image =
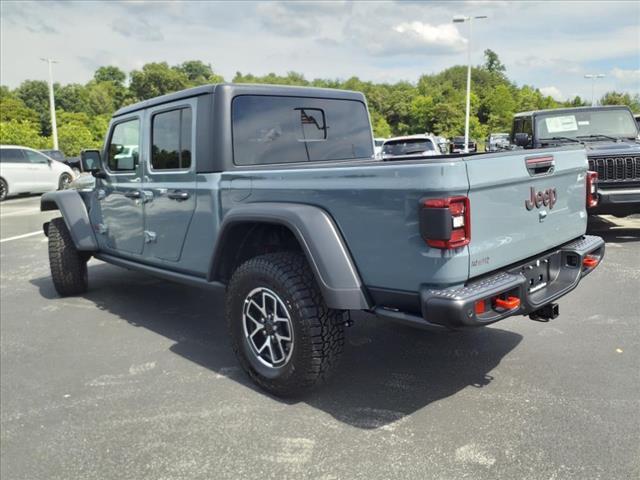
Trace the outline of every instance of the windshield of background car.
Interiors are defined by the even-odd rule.
[[[234,163],[238,165],[255,165],[360,159],[373,157],[373,141],[368,112],[364,103],[356,100],[342,100],[300,97],[288,97],[253,95],[242,95],[234,98],[232,106]]]
[[[573,138],[603,135],[626,138],[635,138],[638,133],[633,117],[628,110],[620,109],[612,109],[610,110],[590,110],[540,115],[536,116],[536,135],[538,139],[546,139],[554,137],[566,137]]]
[[[421,153],[425,151],[434,151],[435,149],[433,142],[427,139],[406,139],[408,140],[387,141],[383,147],[383,154],[390,155],[404,155]]]

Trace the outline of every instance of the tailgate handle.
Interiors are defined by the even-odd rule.
[[[535,156],[525,157],[525,161],[526,167],[528,171],[531,176],[543,175],[552,173],[554,169],[555,163],[554,157],[551,155],[547,155],[545,156]]]

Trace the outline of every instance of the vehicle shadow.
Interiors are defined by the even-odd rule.
[[[343,360],[334,377],[328,384],[300,399],[279,401],[289,404],[304,402],[329,414],[340,421],[358,428],[371,429],[383,427],[468,387],[482,388],[492,381],[491,373],[505,356],[518,345],[522,337],[515,333],[495,328],[488,328],[455,332],[427,332],[389,323],[365,314],[357,314],[355,318],[355,325],[347,330],[347,338]],[[213,295],[208,291],[168,282],[100,263],[89,266],[90,290],[84,296],[99,308],[135,326],[148,329],[174,341],[171,351],[204,367],[240,383],[258,395],[264,395],[241,370],[229,345],[221,295]],[[31,280],[45,298],[58,298],[49,276]]]
[[[607,216],[590,216],[588,220],[587,231],[588,234],[596,235],[602,237],[607,242],[623,243],[640,241],[640,216],[636,215],[626,216],[628,217],[619,218]]]

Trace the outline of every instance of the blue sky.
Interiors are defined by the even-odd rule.
[[[583,78],[585,73],[603,73],[607,76],[596,83],[596,94],[612,89],[640,94],[640,2],[589,1],[545,2],[470,1],[464,2],[199,2],[139,1],[128,2],[70,1],[18,2],[3,0],[0,6],[1,35],[0,82],[15,88],[23,79],[46,79],[47,70],[40,57],[53,57],[61,62],[55,66],[55,80],[62,83],[87,82],[97,66],[111,64],[129,71],[152,61],[166,61],[173,65],[189,59],[198,59],[210,64],[229,81],[237,71],[255,74],[301,72],[308,78],[347,78],[354,75],[366,80],[393,82],[403,80],[416,81],[421,74],[437,72],[452,65],[466,63],[467,25],[451,23],[453,15],[489,15],[488,19],[473,24],[472,63],[481,64],[483,49],[490,48],[497,52],[507,68],[508,75],[520,85],[530,84],[559,99],[576,96],[591,97],[591,83]]]

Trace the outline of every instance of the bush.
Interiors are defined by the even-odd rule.
[[[0,122],[0,144],[20,145],[36,149],[50,148],[49,138],[40,136],[39,125],[29,121],[24,121],[13,120]]]

